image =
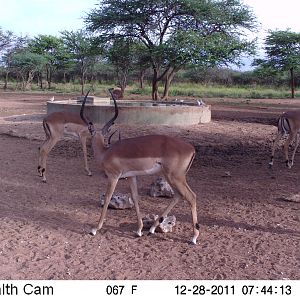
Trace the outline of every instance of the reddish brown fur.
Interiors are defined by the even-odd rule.
[[[284,133],[288,133],[288,137],[284,145],[284,149],[286,164],[290,169],[294,163],[294,159],[299,143],[300,121],[300,110],[294,110],[292,111],[288,111],[284,113],[279,117],[278,122],[278,132],[273,144],[272,148],[271,159],[269,163],[270,166],[273,166],[275,150],[278,144]],[[295,146],[292,155],[291,160],[289,160],[289,156],[288,152],[290,144],[296,139]]]
[[[82,146],[84,157],[84,161],[85,169],[88,175],[92,175],[88,167],[87,158],[86,140],[90,135],[85,123],[77,114],[70,112],[54,112],[44,118],[43,123],[44,130],[46,135],[46,139],[40,148],[39,157],[38,171],[44,182],[46,182],[46,165],[47,157],[49,153],[59,140],[61,140],[64,136],[66,134],[74,136],[80,139]]]

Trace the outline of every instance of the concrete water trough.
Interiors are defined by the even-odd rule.
[[[122,124],[151,125],[192,125],[202,123],[207,123],[211,121],[211,107],[200,102],[182,101],[167,102],[122,100],[118,100],[119,116],[115,123]],[[88,97],[85,109],[85,114],[92,122],[102,124],[108,121],[114,114],[114,108],[113,101],[108,98]],[[75,112],[79,114],[82,100],[81,96],[76,100],[50,101],[47,102],[47,114],[58,111],[68,111]]]

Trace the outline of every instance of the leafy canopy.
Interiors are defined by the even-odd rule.
[[[127,38],[144,44],[143,55],[148,58],[153,70],[153,81],[165,79],[166,74],[179,70],[188,64],[197,64],[209,66],[224,63],[237,62],[241,52],[253,53],[254,43],[247,41],[247,31],[255,29],[256,24],[254,15],[249,7],[245,5],[239,0],[118,0],[104,0],[99,2],[98,6],[89,13],[85,20],[87,30],[94,33],[101,42],[111,43],[118,38]]]
[[[295,68],[299,67],[300,63],[300,33],[291,32],[289,29],[285,31],[270,31],[268,35],[265,40],[265,49],[267,58],[266,61],[273,67],[282,70],[290,70],[291,68]]]

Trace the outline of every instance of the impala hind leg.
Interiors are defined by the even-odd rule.
[[[199,235],[199,226],[197,217],[196,200],[196,195],[191,189],[187,183],[186,180],[185,176],[180,178],[174,177],[169,175],[165,175],[172,187],[173,187],[178,191],[182,198],[186,199],[190,204],[191,208],[193,228],[193,237],[191,241],[192,245],[197,243],[197,239]],[[152,227],[150,228],[150,232],[153,233],[160,222],[164,221],[163,220],[171,210],[177,203],[179,199],[178,198],[174,198],[173,200],[168,206],[160,218],[156,220]]]
[[[292,167],[294,163],[294,160],[297,149],[299,145],[300,140],[299,136],[299,132],[296,136],[295,146],[293,152],[290,164],[290,167]]]
[[[116,179],[110,179],[108,185],[105,195],[105,199],[100,218],[98,224],[96,228],[92,228],[90,232],[91,235],[96,235],[97,231],[101,229],[103,225],[105,216],[106,216],[107,209],[112,196],[117,184],[118,180],[118,178]]]
[[[293,164],[292,159],[290,162],[288,153],[290,144],[292,143],[295,137],[296,135],[297,137],[297,133],[290,133],[287,140],[286,141],[284,145],[284,150],[286,161],[286,166],[289,168],[291,168]]]
[[[41,177],[43,182],[46,182],[46,169],[47,157],[49,153],[55,145],[59,140],[60,139],[53,139],[49,138],[51,139],[46,140],[40,148],[39,159],[38,171]]]
[[[44,146],[46,142],[47,143],[49,141],[48,137],[38,149],[39,151],[38,166],[38,172],[40,177],[43,177],[42,169],[41,165],[42,167],[42,154],[41,150]]]
[[[129,177],[128,179],[130,186],[132,199],[133,199],[136,211],[138,227],[137,232],[136,232],[139,237],[142,236],[143,223],[142,220],[139,208],[139,203],[138,205],[139,197],[138,193],[136,177]]]
[[[274,163],[274,157],[276,148],[279,142],[283,135],[281,132],[278,132],[276,137],[273,143],[272,148],[271,156],[269,164],[269,167],[272,167]]]

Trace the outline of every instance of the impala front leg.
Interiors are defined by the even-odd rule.
[[[87,151],[86,143],[87,139],[87,137],[85,136],[80,136],[81,143],[82,145],[84,160],[85,169],[87,173],[88,176],[92,176],[92,172],[90,170],[88,166]]]
[[[139,206],[138,202],[139,198],[137,186],[136,177],[129,177],[128,179],[130,186],[132,199],[133,199],[136,211],[138,224],[138,229],[136,233],[140,238],[142,235],[143,224],[142,219],[140,213]]]
[[[101,229],[103,225],[105,216],[107,211],[108,206],[112,196],[117,184],[118,180],[118,178],[116,179],[110,179],[108,185],[105,196],[105,199],[104,206],[103,206],[100,218],[98,225],[96,228],[92,228],[90,234],[92,235],[96,235],[97,231]]]

